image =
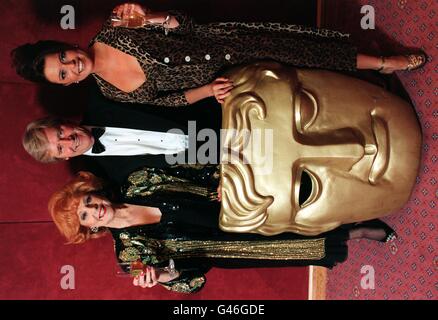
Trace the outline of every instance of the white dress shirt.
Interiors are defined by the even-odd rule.
[[[150,154],[173,154],[185,151],[188,147],[188,136],[183,134],[150,131],[133,129],[109,127],[105,127],[105,132],[99,139],[101,143],[105,146],[105,151],[101,153],[92,153],[92,148],[85,152],[84,155],[93,156],[116,156]]]

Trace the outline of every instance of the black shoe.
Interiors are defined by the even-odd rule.
[[[378,219],[374,219],[372,220],[361,222],[356,224],[356,228],[378,229],[383,229],[385,232],[386,236],[382,239],[377,241],[386,243],[394,241],[398,236],[396,232],[389,226],[384,222]]]

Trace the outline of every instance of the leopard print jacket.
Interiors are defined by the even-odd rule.
[[[162,25],[149,25],[136,29],[112,27],[108,19],[102,30],[92,39],[90,46],[97,42],[101,42],[132,56],[137,59],[146,76],[146,81],[138,88],[131,92],[123,92],[98,76],[94,75],[102,92],[106,97],[117,101],[174,107],[188,105],[183,91],[210,83],[227,67],[259,60],[273,60],[298,67],[321,68],[335,70],[355,71],[357,49],[347,42],[349,36],[336,31],[279,23],[247,23],[229,22],[202,24],[195,24],[189,16],[176,11],[169,11],[180,22],[178,27],[169,30],[166,36]]]

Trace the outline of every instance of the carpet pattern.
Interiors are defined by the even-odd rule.
[[[390,0],[345,1],[336,3],[344,19],[329,19],[325,26],[351,32],[353,41],[358,41],[359,47],[369,51],[368,53],[391,55],[402,51],[408,52],[414,48],[421,49],[429,55],[429,62],[424,68],[411,72],[397,72],[397,76],[408,94],[417,112],[423,132],[423,144],[421,168],[411,198],[403,209],[383,219],[398,232],[399,238],[389,245],[365,240],[350,242],[348,261],[328,272],[327,299],[415,299],[438,300],[438,213],[437,209],[438,187],[437,183],[438,135],[438,89],[437,85],[438,71],[437,55],[438,33],[438,1]],[[375,10],[376,30],[361,30],[359,24],[361,6],[366,4],[373,6]],[[362,278],[371,275],[370,270],[374,270],[374,290],[361,285]],[[378,44],[380,52],[374,50],[373,44]]]

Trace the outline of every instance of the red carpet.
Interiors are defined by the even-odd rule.
[[[366,241],[350,242],[349,257],[348,261],[329,272],[327,299],[438,299],[438,243],[437,204],[438,190],[437,180],[438,98],[437,76],[438,72],[437,55],[438,25],[438,2],[434,0],[424,1],[404,0],[378,1],[374,0],[348,1],[336,1],[337,10],[331,10],[332,14],[328,18],[327,26],[352,33],[353,40],[357,40],[368,53],[381,54],[396,54],[401,46],[409,48],[422,48],[429,56],[429,62],[425,68],[412,72],[401,72],[396,75],[400,80],[411,99],[415,107],[421,123],[424,137],[422,163],[416,185],[410,200],[403,209],[387,217],[385,221],[398,232],[399,237],[393,244],[389,245]],[[366,3],[375,7],[376,30],[360,30],[360,7]],[[366,265],[373,266],[375,273],[375,289],[365,289],[361,288],[361,268]],[[369,43],[377,43],[381,49],[380,53],[369,47]]]

